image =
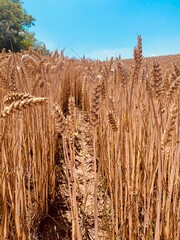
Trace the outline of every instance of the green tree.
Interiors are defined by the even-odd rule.
[[[34,25],[35,18],[34,18],[30,15],[26,13],[22,6],[22,2],[18,0],[0,0],[0,51],[4,48],[7,50],[12,50],[16,52],[22,50],[24,50],[31,46],[35,46],[37,43],[33,33],[28,32],[29,28]]]

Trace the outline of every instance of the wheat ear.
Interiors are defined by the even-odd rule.
[[[125,87],[127,83],[128,73],[127,69],[126,68],[122,62],[118,60],[116,63],[116,68],[117,76],[118,80],[120,80],[122,84],[123,87]]]
[[[165,148],[165,146],[166,146],[168,142],[170,142],[172,136],[173,130],[175,126],[175,122],[177,117],[178,110],[177,103],[173,103],[170,110],[170,115],[167,121],[166,128],[165,126],[164,134],[163,134],[161,143],[163,148]]]
[[[0,81],[2,82],[2,86],[5,90],[9,90],[9,84],[4,72],[4,70],[3,72],[1,68],[0,71]]]
[[[69,128],[71,128],[71,130],[75,129],[76,116],[76,112],[75,101],[74,97],[70,97],[68,103],[69,117],[69,126],[70,124]]]
[[[100,98],[102,87],[102,81],[98,81],[93,88],[91,103],[90,117],[90,121],[91,125],[96,126],[98,123],[98,118],[100,103]]]
[[[115,118],[115,117],[112,113],[108,113],[108,119],[111,127],[114,132],[118,130],[117,124]]]
[[[179,77],[180,75],[180,67],[179,69],[175,63],[173,63],[173,65],[174,71],[177,77]]]
[[[163,81],[161,69],[160,65],[157,60],[153,63],[152,78],[153,78],[152,87],[155,93],[155,95],[158,99],[159,98],[162,92],[162,83]]]
[[[138,53],[138,61],[140,67],[142,65],[143,57],[142,51],[143,53],[142,46],[142,38],[139,34],[137,41],[138,41],[137,45]]]
[[[25,108],[39,105],[44,103],[47,102],[48,99],[47,98],[39,97],[33,97],[33,98],[16,101],[12,102],[8,107],[5,107],[1,114],[1,117],[6,117],[13,113],[13,112],[18,111],[24,110]]]
[[[23,101],[23,100],[32,98],[35,97],[27,93],[21,93],[13,92],[11,93],[10,93],[4,97],[3,102],[8,105],[14,102],[15,101]]]
[[[180,85],[180,76],[176,79],[177,80],[173,82],[169,88],[167,92],[167,99],[172,99],[175,94],[178,90]]]
[[[63,134],[65,130],[65,118],[63,113],[60,107],[61,106],[56,105],[58,104],[53,104],[52,109],[52,115],[53,115],[55,119],[56,129],[58,133]]]

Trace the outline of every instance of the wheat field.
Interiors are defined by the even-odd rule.
[[[180,97],[180,55],[147,59],[143,58],[142,47],[142,38],[138,36],[137,45],[134,49],[134,59],[124,60],[112,58],[106,61],[94,61],[86,58],[78,59],[72,59],[65,56],[63,51],[50,53],[37,51],[31,49],[16,54],[3,51],[0,55],[0,208],[0,239],[18,240],[35,239],[63,239],[82,240],[86,239],[133,240],[171,240],[179,240],[180,234]],[[51,224],[41,224],[46,217],[50,218]],[[49,210],[54,206],[54,216]]]

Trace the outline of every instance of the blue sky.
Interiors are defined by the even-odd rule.
[[[143,40],[143,52],[144,56],[154,56],[180,53],[180,0],[93,0],[23,0],[23,6],[27,12],[36,18],[35,27],[31,27],[31,31],[35,32],[36,38],[46,44],[47,48],[51,50],[59,49],[59,51],[65,48],[65,54],[71,56],[76,55],[68,48],[71,48],[81,56],[85,55],[86,57],[104,59],[121,54],[122,58],[131,58],[133,55],[133,49],[136,44],[137,35],[141,35]]]

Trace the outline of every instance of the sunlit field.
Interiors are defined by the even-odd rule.
[[[142,42],[140,35],[137,40],[137,45],[134,49],[134,59],[124,60],[112,58],[106,61],[91,60],[84,58],[80,59],[66,57],[63,51],[59,52],[47,53],[46,49],[39,51],[35,51],[31,48],[16,54],[4,51],[0,55],[0,230],[0,239],[19,240],[34,239],[63,239],[82,240],[86,239],[117,240],[141,240],[179,240],[180,234],[179,214],[180,210],[180,174],[180,55],[143,59]]]

